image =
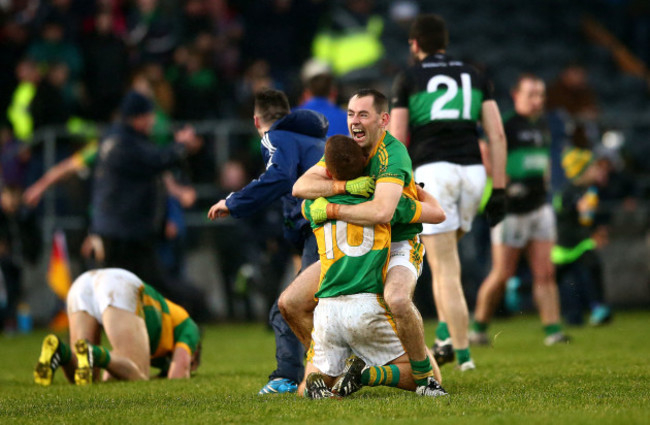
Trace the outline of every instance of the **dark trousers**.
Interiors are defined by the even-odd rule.
[[[270,310],[269,321],[275,335],[276,343],[276,354],[277,368],[269,377],[269,379],[280,378],[286,378],[294,381],[298,383],[302,381],[304,374],[304,347],[292,331],[279,311],[277,299]],[[318,260],[318,250],[316,240],[314,235],[311,232],[304,243],[302,258],[301,269],[303,270]]]
[[[157,249],[157,241],[153,238],[142,240],[127,240],[102,236],[105,255],[104,267],[116,267],[125,269],[135,274],[144,282],[155,288],[166,298],[184,307],[195,320],[202,321],[207,314],[207,307],[202,292],[187,283],[173,279],[165,274],[159,260]]]
[[[154,238],[139,240],[130,240],[101,236],[105,253],[104,267],[116,267],[125,269],[135,274],[144,282],[152,286],[162,294],[168,296],[165,279],[162,270],[155,248]]]
[[[580,326],[583,322],[583,314],[584,310],[592,308],[596,305],[604,302],[603,279],[602,265],[598,255],[595,251],[591,250],[586,252],[573,263],[562,265],[557,267],[557,278],[560,292],[562,313],[567,323]]]

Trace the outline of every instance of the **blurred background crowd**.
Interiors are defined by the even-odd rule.
[[[7,331],[17,327],[15,316],[30,305],[36,322],[47,323],[61,307],[45,283],[56,229],[65,234],[72,277],[96,261],[80,253],[87,243],[93,150],[106,127],[117,118],[122,98],[132,88],[153,98],[156,118],[152,140],[161,146],[172,144],[174,131],[191,122],[201,140],[200,151],[172,172],[180,194],[169,198],[161,224],[159,254],[167,272],[181,287],[190,287],[203,294],[190,311],[200,320],[226,319],[255,320],[264,317],[279,288],[293,273],[290,249],[282,238],[282,218],[278,208],[244,221],[211,223],[204,217],[208,207],[229,192],[240,189],[263,169],[257,136],[252,122],[253,94],[269,86],[285,91],[294,107],[316,94],[344,107],[350,91],[371,85],[389,95],[394,75],[409,63],[408,28],[416,14],[429,11],[443,16],[450,27],[450,55],[481,67],[492,81],[502,113],[512,108],[509,91],[520,73],[533,72],[547,82],[547,116],[553,133],[551,183],[554,190],[564,183],[559,154],[568,145],[591,148],[612,165],[609,183],[602,193],[599,221],[608,231],[610,242],[604,249],[607,298],[616,306],[649,306],[650,300],[648,239],[650,191],[650,3],[643,0],[499,0],[495,1],[379,0],[0,0],[0,130],[2,206],[0,214],[0,305]],[[470,305],[489,265],[489,236],[479,228],[462,242],[463,280]],[[72,176],[54,187],[44,186],[42,176],[55,165],[68,159]],[[426,316],[434,315],[428,285],[421,284],[418,305]],[[315,76],[329,76],[320,86],[313,86]]]

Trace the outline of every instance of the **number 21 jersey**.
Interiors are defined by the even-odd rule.
[[[439,53],[434,55],[430,55],[397,76],[393,84],[392,108],[408,108],[411,134],[410,153],[414,167],[428,163],[444,161],[462,165],[481,164],[481,157],[479,148],[477,123],[481,118],[482,103],[493,98],[493,89],[488,80],[475,68],[461,61],[454,60],[444,54]]]

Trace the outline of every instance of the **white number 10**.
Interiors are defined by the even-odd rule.
[[[362,243],[357,246],[353,246],[349,245],[347,231],[348,223],[343,221],[336,221],[336,242],[340,251],[347,256],[352,257],[359,257],[364,255],[371,251],[374,245],[374,226],[363,226]],[[327,259],[334,259],[335,257],[333,247],[333,239],[332,222],[327,222],[324,226],[326,254]]]
[[[431,93],[437,91],[440,85],[446,85],[446,91],[438,98],[433,102],[431,110],[431,120],[444,119],[458,119],[460,116],[460,111],[457,109],[443,109],[445,105],[456,97],[458,90],[458,83],[452,78],[445,75],[436,75],[430,79],[427,85],[427,91]],[[467,120],[471,119],[471,76],[467,73],[461,73],[462,94],[463,98],[462,118]]]

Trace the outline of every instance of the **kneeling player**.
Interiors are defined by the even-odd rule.
[[[111,378],[123,380],[149,380],[151,366],[161,369],[161,375],[171,378],[190,378],[190,372],[197,368],[200,360],[200,329],[183,308],[166,299],[154,289],[144,283],[134,274],[124,269],[108,268],[85,272],[75,280],[68,294],[67,305],[70,328],[70,346],[52,334],[45,337],[33,377],[37,384],[46,386],[51,384],[54,373],[58,367],[62,367],[68,380],[79,385],[89,384],[98,377],[100,368],[105,369],[104,380]],[[112,347],[111,351],[100,345],[102,327]]]
[[[383,284],[387,269],[391,230],[390,223],[367,226],[359,226],[339,220],[328,221],[321,204],[333,201],[330,205],[359,203],[367,199],[351,195],[337,195],[327,200],[321,198],[303,203],[303,213],[310,221],[318,243],[321,266],[321,279],[316,296],[318,304],[314,312],[314,326],[304,379],[299,388],[299,394],[315,399],[348,395],[364,386],[388,385],[416,392],[426,396],[438,396],[447,394],[439,384],[441,372],[429,353],[435,376],[428,376],[426,385],[416,385],[409,359],[397,335],[390,311],[383,299]],[[344,136],[333,136],[326,142],[325,161],[328,171],[335,179],[346,180],[358,177],[364,170],[365,158],[359,145],[351,138]],[[446,215],[432,196],[421,190],[418,194],[420,202],[403,196],[397,208],[392,222],[442,222]]]

